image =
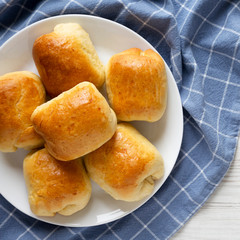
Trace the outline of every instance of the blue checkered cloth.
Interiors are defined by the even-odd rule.
[[[0,0],[0,45],[24,27],[42,19],[63,14],[85,14],[98,16],[112,20],[124,25],[138,33],[153,45],[163,57],[169,66],[173,74],[180,92],[184,113],[184,132],[182,146],[175,166],[167,180],[160,190],[145,204],[133,213],[123,218],[107,224],[88,228],[75,228],[56,226],[39,221],[27,216],[19,211],[0,196],[0,239],[111,239],[168,239],[176,233],[201,207],[222,180],[230,165],[235,153],[240,122],[240,0],[213,0],[209,1],[199,0],[194,1],[180,0],[145,1],[141,0],[93,0],[89,1],[79,0],[40,1],[24,0]]]

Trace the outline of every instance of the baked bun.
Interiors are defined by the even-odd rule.
[[[105,99],[93,84],[88,82],[84,82],[77,85],[73,88],[59,95],[59,96],[36,108],[32,115],[31,119],[36,132],[42,136],[45,141],[45,146],[49,153],[57,159],[65,161],[71,160],[82,156],[98,148],[112,137],[115,131],[117,122],[115,114]]]
[[[154,188],[154,180],[162,178],[164,171],[164,165],[162,157],[156,148],[132,126],[127,123],[119,123],[117,129],[113,137],[106,143],[95,151],[90,153],[84,157],[85,165],[90,177],[104,190],[117,200],[132,201],[137,201],[151,194]]]
[[[57,213],[64,215],[70,215],[84,208],[89,201],[91,194],[91,184],[84,167],[81,159],[77,159],[69,162],[58,161],[49,154],[46,149],[42,149],[36,152],[28,154],[24,160],[23,167],[25,180],[28,192],[28,197],[31,210],[35,215],[42,216],[53,216]]]
[[[45,102],[45,91],[43,86],[38,76],[30,72],[26,71],[19,71],[6,74],[0,77],[0,151],[5,152],[13,152],[17,150],[17,148],[24,148],[29,149],[43,145],[43,140],[34,130],[30,119],[31,115],[35,108]]]
[[[105,82],[105,76],[104,67],[101,62],[87,32],[78,24],[74,23],[65,23],[56,25],[53,32],[41,36],[35,40],[33,47],[33,57],[34,61],[47,92],[52,97],[54,97],[65,91],[70,89],[79,83],[85,81],[92,82],[98,88]]]
[[[112,56],[108,62],[106,69],[106,85],[109,101],[119,120],[125,121],[142,120],[152,122],[159,120],[162,116],[165,110],[167,101],[167,79],[164,62],[159,54],[150,49],[143,51],[137,48],[132,48]]]

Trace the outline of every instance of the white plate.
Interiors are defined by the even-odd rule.
[[[6,42],[0,49],[0,75],[13,71],[28,70],[38,74],[32,58],[32,47],[35,39],[43,34],[51,32],[56,24],[67,22],[75,22],[80,24],[89,34],[103,63],[106,64],[109,58],[114,54],[132,47],[137,47],[143,50],[150,48],[154,49],[147,41],[131,30],[117,23],[102,18],[84,15],[65,15],[46,19],[33,24],[19,32]],[[24,157],[28,152],[21,149],[14,153],[0,153],[0,190],[2,195],[15,207],[26,214],[40,220],[58,225],[75,227],[92,226],[110,222],[120,218],[130,213],[138,208],[148,200],[152,195],[138,202],[129,203],[115,200],[101,190],[97,185],[93,183],[93,190],[91,199],[86,208],[71,216],[67,217],[59,215],[58,214],[54,217],[37,217],[31,211],[28,202],[27,193],[23,176],[22,165]],[[169,175],[176,161],[181,145],[183,130],[183,118],[181,102],[178,90],[174,79],[167,65],[166,65],[168,80],[168,103],[166,111],[163,117],[160,121],[154,123],[140,122],[134,122],[133,125],[158,148],[164,159],[165,163],[165,176],[160,180],[156,181],[154,193],[160,188]]]

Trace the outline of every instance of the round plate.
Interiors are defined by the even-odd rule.
[[[29,206],[27,192],[24,179],[22,166],[24,157],[28,152],[24,150],[19,150],[14,153],[0,153],[0,190],[2,195],[15,207],[26,214],[40,220],[58,225],[75,227],[92,226],[107,223],[120,218],[130,213],[138,208],[148,200],[162,185],[169,175],[176,161],[180,149],[183,131],[183,116],[181,102],[178,90],[174,79],[168,67],[165,62],[167,72],[168,82],[168,102],[166,111],[162,119],[154,123],[140,122],[131,122],[145,137],[157,147],[163,158],[165,163],[165,173],[162,179],[156,181],[153,194],[142,200],[137,202],[127,202],[115,200],[98,187],[95,183],[92,183],[93,189],[90,201],[84,209],[68,217],[59,215],[52,217],[37,217],[31,211]],[[102,62],[106,64],[111,56],[129,48],[136,47],[145,50],[150,48],[156,51],[147,41],[131,30],[117,23],[98,17],[83,15],[64,15],[46,19],[33,24],[22,30],[9,39],[0,49],[0,75],[10,72],[25,70],[31,71],[38,74],[32,58],[32,47],[35,40],[39,36],[53,31],[54,26],[59,23],[74,22],[79,23],[89,34]]]

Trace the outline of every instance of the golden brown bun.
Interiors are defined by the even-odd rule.
[[[59,161],[55,159],[48,153],[46,149],[42,149],[36,152],[28,154],[24,160],[23,168],[24,170],[24,176],[28,192],[28,197],[31,209],[33,213],[39,216],[53,216],[57,213],[64,215],[70,215],[84,208],[89,201],[91,194],[91,186],[89,177],[87,175],[81,159],[77,159],[72,161],[66,162]]]
[[[88,34],[79,24],[73,23],[57,24],[53,32],[41,36],[35,40],[33,48],[33,57],[37,68],[46,90],[52,98],[65,91],[70,89],[79,83],[85,81],[92,82],[98,88],[105,82],[105,75],[104,68],[90,39]]]
[[[164,165],[163,160],[160,154],[154,146],[133,127],[129,124],[125,123],[119,123],[117,129],[113,137],[106,143],[95,151],[90,153],[84,157],[85,165],[90,177],[103,189],[113,197],[118,200],[131,201],[137,201],[151,194],[154,188],[154,179],[158,179],[162,177],[164,172]]]
[[[30,119],[31,115],[35,108],[45,102],[45,91],[41,82],[38,76],[30,72],[26,71],[22,71],[20,72],[14,72],[6,74],[0,77],[0,151],[7,152],[13,152],[17,150],[17,148],[25,148],[29,149],[43,145],[43,140],[34,130]]]
[[[143,51],[137,48],[132,48],[117,54],[113,55],[108,62],[106,69],[106,85],[109,101],[119,120],[125,121],[142,120],[153,122],[159,120],[165,111],[167,100],[167,79],[164,62],[160,55],[150,49]]]
[[[106,100],[92,83],[84,82],[77,85],[73,88],[59,95],[59,96],[36,108],[32,115],[31,119],[36,132],[44,138],[45,142],[45,146],[49,153],[59,160],[68,161],[82,156],[98,148],[112,137],[116,128],[116,118],[115,114],[109,106]]]

